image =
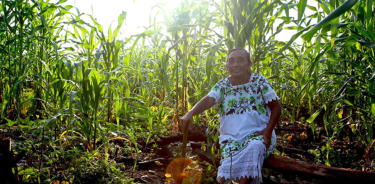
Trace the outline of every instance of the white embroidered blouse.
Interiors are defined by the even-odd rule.
[[[208,96],[213,97],[219,106],[220,115],[219,144],[228,139],[240,141],[248,135],[251,135],[266,128],[270,117],[270,110],[267,104],[273,100],[279,99],[272,87],[266,78],[256,73],[252,73],[249,82],[245,84],[233,86],[227,77],[215,84],[215,85],[208,94]],[[272,131],[272,139],[275,144],[276,142],[276,138],[275,131]]]

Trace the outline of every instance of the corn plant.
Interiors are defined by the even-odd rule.
[[[310,63],[305,73],[304,87],[295,98],[295,103],[305,95],[309,96],[309,108],[316,112],[307,120],[314,127],[314,120],[320,112],[324,112],[323,118],[325,131],[329,139],[326,145],[327,151],[331,146],[331,141],[335,138],[343,139],[343,133],[347,132],[349,136],[349,142],[353,141],[353,133],[358,135],[360,140],[366,145],[372,142],[374,138],[374,128],[372,107],[373,91],[373,80],[371,72],[373,71],[373,39],[371,35],[374,35],[373,12],[374,6],[372,1],[349,1],[344,2],[328,1],[319,1],[318,9],[315,9],[319,22],[313,26],[308,25],[294,36],[292,40],[301,35],[305,41],[304,45],[309,53],[303,55],[303,57],[308,56]],[[311,18],[306,18],[302,19],[303,10],[307,7],[306,2],[300,1],[298,8],[300,22],[306,21],[309,22]],[[312,108],[311,97],[316,103],[317,109]],[[329,151],[326,156],[326,163],[330,165]],[[291,44],[287,43],[281,50],[286,49]],[[354,131],[353,127],[360,127]],[[313,57],[309,56],[312,51]],[[330,30],[330,35],[326,34]],[[354,98],[355,95],[360,98]]]

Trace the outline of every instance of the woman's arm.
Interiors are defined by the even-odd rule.
[[[212,107],[214,104],[215,106],[215,99],[212,97],[206,96],[200,100],[191,110],[180,119],[181,120],[182,130],[184,130],[186,126],[187,126],[188,129],[193,121],[193,116],[197,115]]]
[[[278,101],[279,100],[273,100],[267,104],[269,107],[271,111],[270,119],[268,124],[267,127],[260,132],[259,132],[254,135],[263,135],[264,140],[266,145],[267,150],[268,149],[271,143],[272,132],[274,128],[278,122],[279,118],[281,114],[281,107]]]

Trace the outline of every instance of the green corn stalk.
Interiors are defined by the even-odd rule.
[[[113,92],[110,88],[112,82],[111,78],[114,73],[114,71],[118,68],[119,64],[119,59],[120,53],[122,46],[123,43],[116,39],[123,22],[125,20],[126,16],[126,12],[124,12],[119,16],[118,21],[118,25],[117,27],[113,32],[109,26],[108,33],[108,37],[105,36],[102,30],[97,30],[97,35],[102,44],[101,43],[100,49],[102,50],[103,62],[103,66],[105,70],[107,78],[107,87],[108,85],[107,92],[108,96],[107,107],[107,121],[110,122],[111,120],[111,115],[113,99]]]

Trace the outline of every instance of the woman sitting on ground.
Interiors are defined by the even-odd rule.
[[[244,183],[261,183],[262,179],[261,170],[264,159],[268,157],[275,149],[276,145],[276,137],[274,129],[281,113],[281,108],[278,101],[278,97],[270,84],[266,78],[256,73],[251,73],[251,62],[249,53],[243,49],[232,49],[227,56],[226,68],[230,76],[218,82],[205,97],[200,100],[181,120],[183,128],[189,128],[193,120],[193,116],[197,115],[210,108],[214,105],[218,103],[220,114],[220,119],[219,140],[221,152],[221,161],[218,169],[217,182],[222,183],[226,180],[231,179]]]

